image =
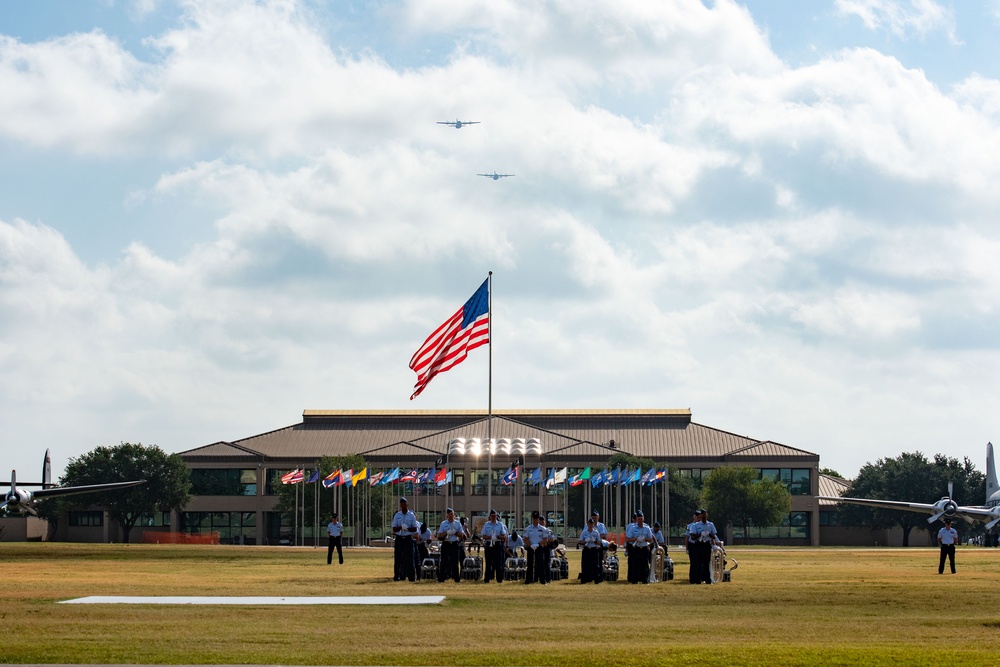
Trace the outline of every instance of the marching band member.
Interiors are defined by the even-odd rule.
[[[490,509],[488,521],[483,526],[481,533],[485,546],[485,572],[484,581],[488,583],[495,577],[498,584],[504,580],[505,545],[507,540],[507,527],[498,520],[498,512],[494,509]]]
[[[438,531],[438,539],[441,544],[441,563],[438,575],[438,582],[442,582],[448,577],[453,578],[455,582],[460,582],[461,552],[461,546],[467,537],[460,522],[455,517],[453,508],[446,508],[446,519],[441,524]]]
[[[692,531],[695,543],[691,553],[697,556],[697,563],[695,571],[695,583],[713,584],[711,569],[712,546],[718,541],[716,527],[708,518],[706,509],[699,509],[700,521],[692,525]]]
[[[547,531],[540,523],[540,515],[538,511],[533,511],[531,515],[531,524],[524,529],[523,533],[527,554],[527,566],[525,580],[526,585],[536,582],[546,583],[546,580],[542,579],[542,572],[547,572],[549,564],[543,560],[543,543],[547,538]]]
[[[581,574],[580,581],[585,584],[592,581],[596,584],[602,583],[603,575],[601,564],[601,557],[603,541],[600,534],[597,530],[594,517],[590,517],[587,521],[587,527],[580,533],[579,543],[583,550],[581,558]]]
[[[653,531],[653,536],[657,544],[665,549],[667,545],[666,544],[663,532],[661,530],[661,526],[659,522],[654,522],[652,527]]]
[[[391,525],[392,532],[395,536],[394,547],[394,581],[400,581],[407,578],[411,582],[416,580],[415,552],[413,537],[419,530],[419,525],[414,513],[408,510],[407,498],[403,497],[399,501],[399,509],[393,517]]]
[[[689,583],[694,584],[699,583],[697,576],[698,567],[697,562],[696,547],[695,528],[700,519],[700,510],[696,510],[693,516],[692,522],[687,525],[685,532],[685,550],[689,558]]]
[[[628,527],[626,534],[626,543],[631,546],[628,558],[628,583],[648,583],[650,560],[649,550],[654,540],[652,531],[649,526],[644,523],[644,513],[640,510],[635,513],[636,521]]]
[[[518,556],[517,549],[525,549],[525,544],[523,539],[516,530],[511,532],[506,544],[506,552],[508,557],[514,557]]]

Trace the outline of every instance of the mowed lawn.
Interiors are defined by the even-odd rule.
[[[677,581],[647,586],[621,582],[581,586],[574,578],[579,569],[579,552],[570,550],[571,580],[541,586],[391,581],[392,552],[384,549],[347,549],[345,565],[326,566],[325,549],[216,546],[33,544],[0,544],[0,663],[260,664],[305,665],[691,665],[1000,665],[1000,550],[971,547],[958,549],[959,574],[938,576],[936,549],[771,549],[731,546],[728,553],[740,563],[730,583],[699,587],[686,584],[687,559],[683,553],[672,553],[678,569]],[[259,606],[61,605],[59,601],[94,595],[335,596],[396,595],[446,595],[445,603],[434,606]]]

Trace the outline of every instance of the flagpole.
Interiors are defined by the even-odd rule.
[[[487,514],[492,507],[492,456],[493,450],[492,427],[492,323],[493,319],[492,306],[492,270],[488,274],[488,309],[489,313],[488,322],[488,334],[489,348],[488,355],[489,359],[488,364],[488,427],[487,431],[488,453],[488,493]]]

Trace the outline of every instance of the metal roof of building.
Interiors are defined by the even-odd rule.
[[[820,473],[818,476],[818,496],[842,496],[850,486],[850,481],[838,477],[834,477],[826,474]],[[819,499],[818,502],[821,507],[828,508],[836,507],[838,503],[836,501]]]
[[[818,462],[819,455],[770,441],[757,440],[691,422],[691,410],[639,410],[509,410],[494,412],[491,431],[493,438],[536,438],[542,441],[546,460],[602,460],[619,451],[642,458],[683,463],[739,461],[743,460],[789,462],[802,466]],[[181,456],[189,462],[230,460],[312,460],[325,456],[360,454],[373,461],[433,460],[446,454],[448,442],[454,438],[487,438],[487,414],[483,411],[433,411],[429,410],[383,411],[305,410],[301,423],[231,442],[216,443],[183,452]]]

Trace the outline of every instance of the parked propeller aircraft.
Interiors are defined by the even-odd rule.
[[[986,523],[986,529],[990,530],[1000,522],[1000,489],[996,472],[994,453],[992,443],[987,443],[986,481],[986,503],[982,506],[960,506],[952,498],[952,486],[949,482],[949,491],[947,496],[932,504],[885,500],[841,497],[817,496],[818,499],[890,509],[929,513],[928,523],[932,523],[942,517],[950,518],[958,516],[969,522],[982,521]]]
[[[479,124],[479,121],[462,121],[457,119],[454,121],[437,121],[437,124],[441,124],[453,126],[455,129],[459,129],[466,125]]]
[[[51,465],[50,452],[46,450],[43,466],[42,483],[28,483],[21,486],[42,486],[40,490],[28,491],[23,488],[19,488],[16,481],[16,471],[12,471],[10,489],[6,494],[3,502],[0,506],[0,511],[5,509],[9,512],[23,512],[37,517],[36,505],[37,501],[48,498],[120,489],[144,484],[147,480],[137,480],[133,481],[68,487],[59,487],[51,483]]]
[[[509,177],[516,176],[513,174],[498,174],[495,170],[492,174],[480,173],[476,175],[490,178],[495,181],[505,177]]]

